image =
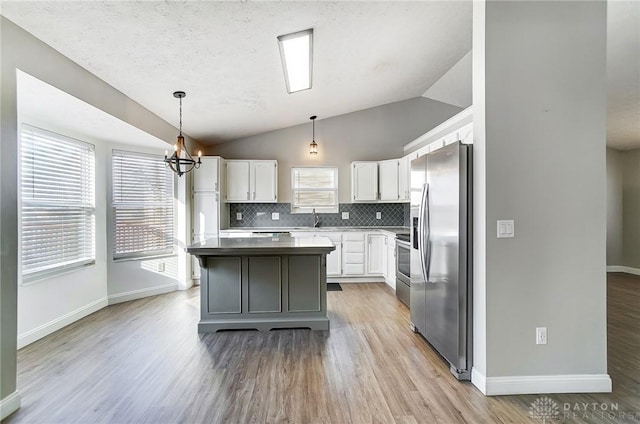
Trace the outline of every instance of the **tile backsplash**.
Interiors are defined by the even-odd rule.
[[[372,204],[358,203],[339,204],[339,213],[319,213],[320,227],[347,227],[351,226],[378,227],[383,226],[387,227],[408,226],[409,222],[409,203],[378,203]],[[313,227],[313,214],[291,214],[291,203],[230,203],[229,208],[230,228],[257,227]],[[342,212],[349,212],[349,219],[342,220]],[[273,220],[271,213],[279,213],[279,220]],[[242,213],[242,220],[236,220],[237,213]],[[376,219],[376,212],[381,212],[381,219]]]

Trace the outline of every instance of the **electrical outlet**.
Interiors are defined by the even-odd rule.
[[[236,215],[236,220],[238,221],[242,221],[243,217],[242,213],[241,212],[237,212]]]
[[[547,344],[547,328],[545,327],[540,327],[536,328],[536,344]]]
[[[157,265],[157,271],[160,272],[164,272],[165,270],[165,263],[163,262],[159,262]]]
[[[273,221],[274,220],[279,220],[279,213],[275,212],[273,212],[271,217]]]
[[[381,212],[376,212],[376,219],[379,220],[381,219]]]
[[[348,220],[349,218],[349,212],[342,212],[341,217],[342,215],[342,220]]]

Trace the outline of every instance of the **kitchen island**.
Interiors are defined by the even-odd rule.
[[[232,329],[255,329],[266,331],[275,328],[310,328],[314,330],[329,330],[326,300],[326,255],[336,248],[328,238],[320,237],[298,238],[284,236],[280,237],[214,238],[190,246],[185,250],[198,258],[201,268],[200,288],[201,292],[201,316],[197,332],[206,333]]]

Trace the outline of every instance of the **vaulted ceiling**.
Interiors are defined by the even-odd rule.
[[[308,116],[317,115],[322,119],[422,95],[462,107],[470,104],[472,1],[356,2],[303,1],[299,2],[205,1],[201,2],[91,1],[2,1],[2,14],[60,52],[170,123],[178,126],[178,101],[171,95],[174,90],[184,90],[184,131],[205,146],[308,122]],[[607,145],[624,150],[640,147],[640,0],[619,0],[608,2],[608,64]],[[276,36],[307,28],[314,28],[313,89],[287,95]]]
[[[420,96],[471,48],[471,20],[472,6],[470,1],[436,2],[133,2],[55,1],[51,2],[3,2],[2,14],[162,118],[178,126],[178,103],[171,93],[176,90],[186,91],[184,102],[184,129],[187,134],[206,145],[307,122],[310,115],[318,115],[320,119]],[[307,28],[314,28],[313,89],[287,95],[276,36]]]

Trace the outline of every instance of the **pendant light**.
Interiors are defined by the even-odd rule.
[[[183,91],[177,91],[173,93],[174,97],[179,99],[180,104],[179,108],[180,112],[179,119],[179,133],[176,144],[174,146],[174,152],[170,157],[166,150],[164,160],[167,166],[180,177],[184,174],[200,167],[201,163],[201,151],[198,152],[198,159],[197,161],[191,156],[187,150],[182,132],[182,100],[187,94]]]
[[[318,117],[314,115],[314,116],[309,117],[312,122],[312,141],[310,144],[310,148],[309,152],[311,155],[315,155],[319,152],[318,151],[317,149],[318,145],[315,140],[315,119]]]

